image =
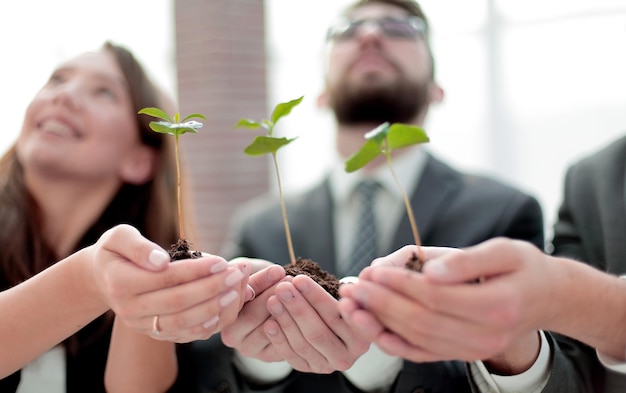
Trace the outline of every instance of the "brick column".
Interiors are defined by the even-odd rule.
[[[178,79],[178,100],[181,114],[202,113],[208,117],[199,134],[184,135],[180,140],[181,152],[190,175],[193,221],[198,231],[190,240],[195,248],[208,252],[218,252],[222,245],[233,210],[241,203],[268,190],[269,184],[269,164],[267,158],[246,156],[242,150],[256,135],[253,131],[233,128],[239,118],[246,117],[257,119],[267,117],[264,6],[262,0],[175,0],[176,63]]]

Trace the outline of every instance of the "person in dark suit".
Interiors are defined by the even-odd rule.
[[[541,329],[549,330],[550,361],[540,366],[546,371],[535,373],[536,380],[546,392],[621,392],[626,385],[626,309],[623,302],[626,297],[626,251],[622,240],[626,234],[625,182],[626,136],[573,165],[567,170],[564,197],[555,226],[552,257],[525,243],[508,239],[494,239],[463,251],[439,248],[422,248],[427,260],[422,275],[407,275],[406,271],[397,269],[416,251],[414,246],[408,246],[374,262],[373,267],[362,271],[358,284],[342,287],[341,313],[356,329],[390,353],[420,362],[451,358],[468,360],[499,357],[497,367],[526,368],[524,357],[529,354],[532,364],[535,348],[524,337],[533,337]],[[445,326],[434,339],[418,325],[396,317],[398,306],[428,326],[435,321]],[[484,280],[478,285],[467,285],[480,277]],[[449,336],[452,331],[464,333]]]
[[[282,278],[279,268],[262,274],[265,279],[249,278],[258,296],[243,307],[236,322],[222,330],[221,337],[227,348],[216,339],[193,343],[201,391],[321,392],[388,391],[470,392],[464,363],[455,361],[417,364],[384,354],[374,345],[358,336],[339,316],[338,302],[306,276]],[[418,3],[406,0],[360,0],[350,7],[328,31],[326,86],[318,101],[333,110],[337,125],[337,150],[342,160],[359,149],[366,133],[384,122],[422,125],[430,105],[443,99],[443,91],[435,81],[433,60],[428,41],[428,22]],[[394,156],[394,166],[400,182],[409,195],[423,243],[429,245],[466,247],[496,236],[505,236],[527,241],[542,249],[544,240],[541,208],[533,197],[492,179],[458,172],[419,146],[398,152]],[[361,258],[355,272],[370,264],[374,258],[414,242],[402,200],[383,159],[374,161],[357,173],[347,174],[340,162],[322,182],[303,194],[288,198],[286,208],[295,252],[320,264],[322,268],[340,277],[351,275],[355,268],[349,256],[358,254],[352,236],[362,225],[356,221],[360,216],[358,200],[354,193],[363,179],[378,183],[373,209],[377,236],[357,246],[376,245],[373,256]],[[230,241],[221,254],[227,257],[243,256],[266,259],[278,264],[287,264],[289,259],[280,207],[275,199],[256,201],[241,209],[234,220]]]

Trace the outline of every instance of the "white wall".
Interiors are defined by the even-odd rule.
[[[0,57],[0,106],[3,110],[2,121],[2,133],[0,137],[0,153],[10,146],[18,135],[26,107],[35,94],[44,83],[58,64],[72,56],[83,52],[98,49],[104,41],[111,40],[132,50],[153,78],[171,94],[175,94],[175,61],[173,49],[173,9],[171,0],[105,0],[95,1],[73,0],[5,0],[0,2],[0,14],[2,18],[0,25],[0,46],[2,53]]]

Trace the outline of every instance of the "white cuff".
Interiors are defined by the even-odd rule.
[[[250,357],[242,356],[236,349],[233,361],[238,370],[249,380],[254,383],[261,384],[269,384],[278,382],[288,376],[293,369],[286,361],[272,362],[266,362]]]
[[[606,368],[616,372],[626,374],[626,361],[619,360],[608,355],[600,352],[596,350],[599,361],[603,364],[603,366]]]
[[[369,350],[355,361],[352,367],[347,370],[342,372],[347,379],[356,387],[361,390],[367,392],[372,392],[384,388],[388,389],[393,383],[402,368],[403,362],[402,358],[386,354],[378,347],[374,344],[371,344]]]
[[[481,393],[493,392],[498,393],[529,392],[541,392],[549,380],[551,369],[551,363],[550,348],[544,333],[539,330],[540,338],[540,352],[534,364],[527,370],[521,374],[510,376],[502,376],[490,374],[483,362],[479,361],[470,364],[470,368],[472,376]]]
[[[596,350],[597,355],[599,360],[603,365],[607,369],[620,373],[626,374],[626,361],[620,360]],[[622,279],[626,279],[626,275],[622,275],[618,278]]]

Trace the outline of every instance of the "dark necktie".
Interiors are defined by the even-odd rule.
[[[350,263],[347,269],[346,276],[357,276],[363,268],[369,266],[373,260],[378,256],[378,235],[376,221],[374,211],[374,204],[376,193],[380,187],[376,181],[372,180],[364,180],[357,186],[356,191],[357,199],[360,205],[358,211],[359,215],[351,249],[351,253],[349,256]]]

